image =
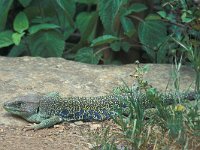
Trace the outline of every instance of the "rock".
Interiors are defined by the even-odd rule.
[[[16,96],[23,95],[30,93],[47,93],[52,91],[56,91],[60,92],[62,96],[98,96],[107,94],[111,92],[114,87],[122,85],[124,80],[130,86],[133,82],[133,77],[129,76],[134,74],[136,65],[132,64],[120,66],[103,65],[103,66],[98,65],[93,65],[70,61],[60,58],[51,58],[29,57],[12,58],[4,57],[0,57],[0,96],[1,94],[0,104],[1,106],[6,101]],[[154,86],[161,90],[165,90],[167,84],[170,78],[171,65],[159,64],[149,64],[150,70],[144,77]],[[11,116],[0,106],[0,116],[1,124],[9,125],[13,124],[21,126],[27,124],[26,122],[21,119]],[[194,71],[190,68],[183,66],[181,73],[181,89],[187,89],[191,84],[194,80]],[[171,82],[168,87],[172,87],[172,83]]]

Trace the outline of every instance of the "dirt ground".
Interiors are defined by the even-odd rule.
[[[89,123],[77,122],[75,123],[65,123],[58,125],[55,126],[51,128],[39,130],[37,131],[26,131],[25,132],[24,127],[10,126],[0,125],[0,150],[56,150],[86,150],[94,148],[94,141],[93,137],[95,133],[98,129],[102,128],[103,124],[101,123]]]

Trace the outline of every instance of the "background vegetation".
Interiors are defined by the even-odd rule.
[[[115,64],[130,63],[140,59],[140,62],[168,63],[173,62],[175,56],[179,58],[182,56],[183,63],[189,62],[193,60],[193,54],[198,55],[200,32],[200,23],[199,19],[200,13],[197,0],[132,0],[0,0],[0,55],[8,56],[12,57],[21,56],[62,57],[66,59],[95,64]]]

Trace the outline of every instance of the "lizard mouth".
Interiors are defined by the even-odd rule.
[[[5,102],[3,105],[3,107],[6,111],[11,112],[14,114],[17,114],[19,112],[25,112],[22,108],[21,110],[19,105],[15,105],[17,104],[13,102]]]

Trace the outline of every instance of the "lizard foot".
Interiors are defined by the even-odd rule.
[[[24,129],[21,130],[26,131],[32,130],[36,131],[38,129],[35,129],[35,125],[38,125],[35,123],[33,124],[29,124],[22,128]]]

